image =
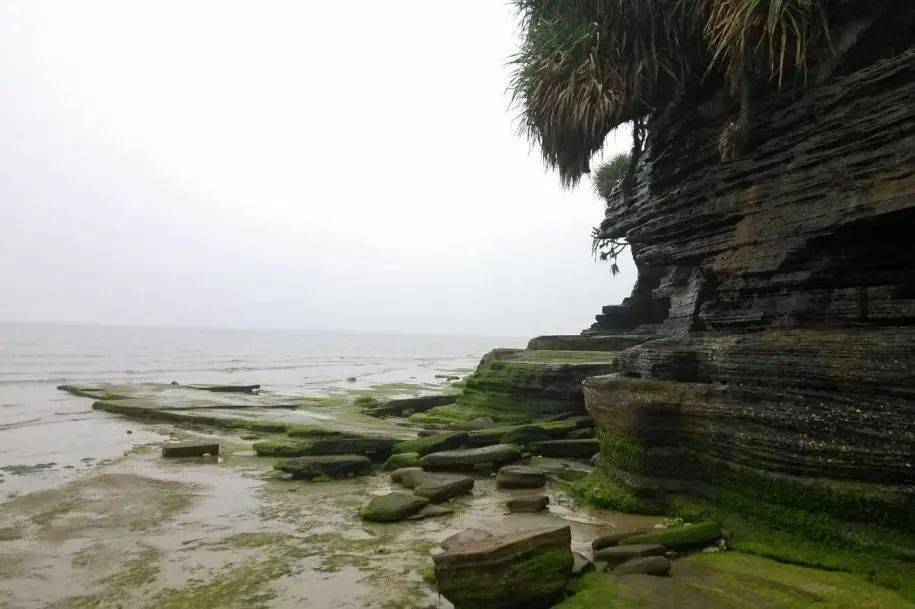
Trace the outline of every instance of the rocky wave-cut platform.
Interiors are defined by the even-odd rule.
[[[584,350],[544,348],[540,349],[496,349],[484,356],[475,372],[467,378],[464,389],[455,404],[437,407],[412,416],[411,420],[418,423],[456,424],[481,421],[488,422],[523,423],[552,416],[585,415],[585,410],[581,383],[586,377],[613,372],[614,350]]]
[[[642,492],[684,491],[745,508],[764,503],[915,532],[915,279],[915,258],[911,242],[915,210],[915,48],[889,55],[876,28],[862,39],[831,80],[754,101],[747,148],[736,160],[722,162],[717,137],[732,111],[725,92],[711,86],[652,124],[632,192],[610,200],[601,229],[604,236],[628,240],[641,273],[637,297],[612,313],[617,320],[638,319],[638,307],[668,307],[659,328],[666,336],[627,349],[618,356],[616,372],[585,381],[585,404],[595,420],[602,445],[601,467],[617,481]]]

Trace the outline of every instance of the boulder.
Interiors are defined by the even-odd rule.
[[[394,491],[386,494],[373,496],[366,505],[360,509],[359,514],[362,519],[377,522],[393,522],[403,520],[417,513],[428,504],[428,500],[415,494],[398,491]]]
[[[506,503],[509,512],[516,513],[535,513],[545,510],[549,504],[549,498],[545,495],[528,495],[510,498]]]
[[[383,469],[391,471],[403,468],[416,467],[419,465],[420,457],[419,453],[409,452],[411,453],[393,453],[384,464]]]
[[[409,453],[414,452],[422,456],[432,453],[460,448],[464,443],[469,435],[465,432],[446,432],[410,440],[399,442],[392,448],[392,453]]]
[[[337,455],[363,455],[373,459],[385,459],[390,453],[392,448],[397,441],[391,438],[375,437],[332,437],[328,438],[316,438],[304,440],[271,440],[254,443],[253,448],[257,454],[263,456],[290,456]]]
[[[619,543],[626,539],[649,532],[649,529],[644,528],[621,532],[616,532],[600,536],[591,541],[592,550],[600,550],[604,548],[613,547],[617,546]]]
[[[650,556],[663,556],[665,550],[663,546],[656,544],[637,544],[604,548],[594,552],[594,560],[605,562],[612,566],[618,565],[635,558],[640,558]]]
[[[426,469],[472,469],[476,465],[481,463],[504,464],[519,460],[522,456],[517,446],[500,444],[474,449],[463,449],[433,453],[425,456],[421,460],[422,467]]]
[[[530,447],[532,453],[544,456],[553,457],[580,458],[590,458],[595,454],[599,452],[599,442],[595,439],[568,439],[566,440],[553,440],[533,443]]]
[[[662,556],[648,556],[650,557],[636,558],[632,559],[616,567],[613,571],[614,575],[619,576],[645,574],[643,575],[664,576],[669,574],[671,568],[671,564],[669,560]]]
[[[546,482],[546,476],[543,470],[529,466],[515,465],[509,465],[499,469],[496,478],[498,488],[540,488],[544,486]]]
[[[371,473],[371,462],[367,457],[355,455],[327,455],[323,456],[306,456],[282,460],[274,465],[274,469],[291,474],[293,478],[308,479],[324,476],[336,478],[358,475],[365,475]]]
[[[484,530],[471,528],[452,535],[443,540],[440,544],[443,550],[454,550],[463,546],[490,539],[494,536],[489,532]]]
[[[458,609],[542,609],[550,606],[562,598],[574,564],[571,548],[571,528],[567,525],[524,531],[460,544],[433,557],[438,591]]]
[[[471,477],[453,474],[426,472],[420,468],[401,468],[392,473],[391,480],[412,489],[415,494],[426,498],[433,503],[440,503],[471,492],[475,483]]]
[[[219,444],[214,442],[183,442],[185,443],[167,444],[162,446],[162,456],[167,458],[188,457],[198,457],[205,454],[216,455],[219,453]]]
[[[679,551],[702,547],[713,543],[723,536],[719,522],[709,521],[704,523],[691,524],[670,528],[652,531],[626,538],[619,543],[624,545],[635,544],[659,544],[668,549]]]

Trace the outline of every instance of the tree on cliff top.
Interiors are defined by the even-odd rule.
[[[540,147],[545,163],[558,171],[564,185],[574,185],[589,168],[590,157],[602,148],[606,134],[625,122],[635,121],[638,135],[642,121],[653,112],[660,112],[687,92],[690,86],[712,76],[729,84],[732,95],[740,101],[741,111],[722,134],[719,147],[723,156],[733,155],[735,143],[745,134],[750,82],[761,80],[774,88],[805,76],[811,50],[829,48],[828,23],[828,0],[514,0],[521,20],[522,43],[515,58],[511,85],[513,100],[519,109],[522,131]]]

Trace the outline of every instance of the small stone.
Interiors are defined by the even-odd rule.
[[[499,471],[496,477],[497,486],[500,488],[540,488],[544,486],[546,482],[546,476],[543,470],[528,466],[518,465],[503,466]]]
[[[618,565],[635,558],[641,558],[649,556],[663,556],[664,552],[664,547],[656,544],[640,544],[638,545],[629,545],[605,548],[594,552],[594,559],[609,563],[611,566]]]
[[[428,500],[411,493],[394,491],[386,494],[373,496],[365,506],[359,512],[360,517],[365,520],[377,522],[393,522],[405,519],[417,513],[428,504]]]
[[[513,513],[535,513],[546,509],[549,504],[549,498],[545,495],[531,495],[527,496],[515,497],[506,502],[509,511]]]
[[[208,453],[212,455],[218,454],[219,450],[219,444],[210,442],[203,443],[199,442],[186,442],[178,444],[166,444],[162,446],[162,456],[167,458],[190,457],[199,457]]]
[[[642,574],[656,576],[665,576],[669,574],[671,567],[671,562],[666,558],[662,556],[648,556],[650,557],[636,558],[628,561],[616,567],[613,571],[614,575],[618,576]]]

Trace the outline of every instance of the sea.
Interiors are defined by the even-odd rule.
[[[123,383],[156,382],[244,384],[259,384],[266,390],[289,396],[323,396],[350,389],[401,386],[407,391],[441,384],[444,376],[471,373],[482,355],[496,347],[522,347],[526,339],[511,337],[358,334],[298,331],[19,323],[0,323],[0,500],[26,492],[55,486],[102,460],[116,458],[138,445],[163,440],[156,432],[123,417],[91,410],[92,400],[71,395],[56,389],[61,384]]]

